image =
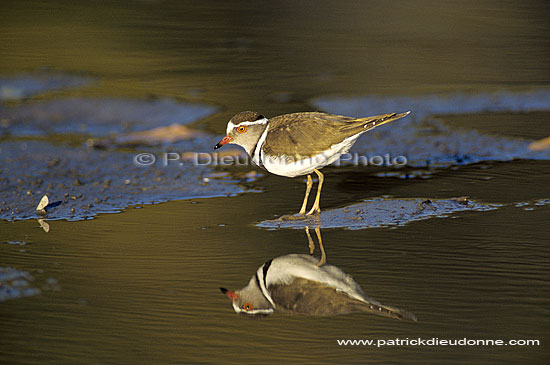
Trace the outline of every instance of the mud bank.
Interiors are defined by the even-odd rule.
[[[172,160],[165,164],[159,159],[164,153],[160,149],[155,153],[147,152],[148,156],[159,156],[158,162],[150,165],[140,165],[135,162],[136,152],[107,151],[85,148],[74,148],[63,146],[54,146],[48,143],[35,141],[5,142],[0,144],[0,155],[3,161],[0,171],[0,188],[2,192],[0,203],[0,218],[11,220],[37,218],[42,217],[34,210],[43,195],[48,195],[52,208],[47,210],[45,218],[76,220],[89,218],[99,213],[110,212],[117,212],[130,205],[144,204],[189,198],[231,195],[241,193],[247,189],[246,185],[252,177],[244,172],[240,174],[220,174],[211,166],[195,166],[192,161]]]
[[[497,209],[498,205],[490,204],[483,204],[470,200],[464,197],[453,199],[401,199],[381,198],[370,200],[340,208],[322,211],[320,215],[304,217],[286,216],[273,220],[268,220],[258,223],[259,227],[271,229],[283,228],[302,229],[306,227],[337,228],[358,229],[397,226],[401,226],[411,222],[437,217],[441,218],[450,216],[454,213],[465,211],[485,211]]]
[[[153,147],[146,146],[108,145],[100,149],[88,147],[85,141],[91,139],[117,141],[117,137],[165,126],[189,124],[216,112],[218,107],[163,98],[135,99],[60,98],[49,100],[25,100],[25,97],[60,89],[85,85],[88,79],[56,74],[49,77],[32,74],[0,79],[3,100],[10,99],[11,103],[0,106],[0,219],[16,220],[42,217],[34,209],[44,194],[51,200],[44,219],[86,219],[103,212],[117,212],[130,205],[154,203],[187,198],[232,195],[247,190],[246,183],[256,176],[246,175],[250,170],[221,174],[215,166],[194,163],[193,159],[182,158],[187,151],[209,151],[217,138],[201,133],[190,133],[188,140]]]

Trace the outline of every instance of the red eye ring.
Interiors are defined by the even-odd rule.
[[[247,302],[243,304],[242,308],[248,311],[252,310],[254,308],[252,304],[248,302]]]
[[[238,126],[236,129],[238,133],[242,133],[246,132],[247,128],[246,126],[240,125],[242,126]]]

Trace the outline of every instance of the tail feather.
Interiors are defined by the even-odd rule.
[[[392,113],[356,119],[353,123],[356,126],[360,125],[365,130],[369,130],[374,128],[404,117],[410,114],[411,110],[403,113]]]
[[[360,307],[362,311],[383,316],[388,317],[394,318],[402,320],[407,320],[417,322],[417,317],[412,313],[402,309],[390,306],[379,304],[381,305],[370,303],[364,303],[366,304]]]

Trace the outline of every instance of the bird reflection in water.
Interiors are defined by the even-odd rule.
[[[223,293],[232,300],[232,305],[235,312],[251,315],[269,315],[276,310],[289,313],[317,316],[327,316],[360,312],[365,312],[398,319],[416,321],[416,315],[402,309],[382,304],[376,300],[366,295],[359,285],[354,279],[336,266],[325,264],[326,260],[321,238],[320,227],[315,228],[321,250],[321,260],[310,255],[300,254],[291,254],[271,259],[260,266],[249,282],[247,286],[239,290],[232,291],[225,288],[220,288]],[[307,227],[306,231],[311,255],[314,249],[314,243]]]

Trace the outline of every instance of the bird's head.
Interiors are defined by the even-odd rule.
[[[220,148],[226,144],[236,144],[242,146],[248,154],[252,156],[254,147],[256,146],[267,126],[268,119],[256,112],[250,111],[245,111],[237,114],[227,123],[226,136],[213,148],[216,149]]]
[[[220,288],[223,294],[224,294],[232,300],[233,307],[236,313],[242,313],[250,315],[268,315],[273,313],[274,309],[270,302],[265,297],[262,293],[260,288],[257,285],[254,277],[253,277],[247,287],[236,291],[232,291],[225,288]]]

